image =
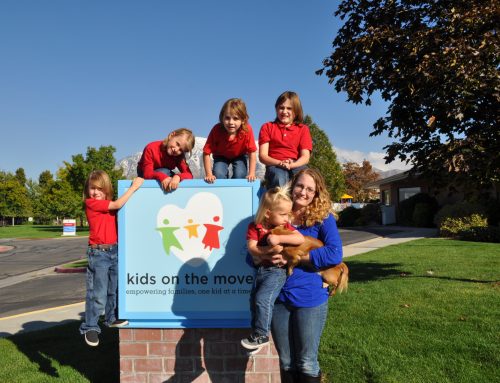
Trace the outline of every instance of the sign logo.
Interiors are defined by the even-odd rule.
[[[158,212],[157,217],[157,225],[156,229],[159,233],[161,237],[164,251],[167,256],[171,256],[172,254],[185,263],[189,263],[192,266],[200,266],[210,255],[214,249],[220,249],[220,234],[223,229],[223,207],[221,201],[215,194],[206,192],[201,192],[192,196],[189,200],[184,209],[172,204],[163,206]]]

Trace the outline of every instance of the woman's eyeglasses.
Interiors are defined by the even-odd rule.
[[[306,194],[310,195],[314,195],[316,191],[316,190],[309,187],[305,187],[304,185],[300,184],[295,184],[294,188],[301,191],[304,190],[305,190]]]

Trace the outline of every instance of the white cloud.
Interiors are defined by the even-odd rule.
[[[334,147],[334,149],[337,155],[339,162],[343,163],[347,162],[351,162],[362,163],[362,161],[366,159],[370,162],[372,166],[382,171],[395,170],[408,170],[411,166],[407,165],[399,160],[394,161],[389,164],[385,164],[385,160],[384,159],[385,153],[381,152],[368,152],[368,153],[355,150],[351,150]]]

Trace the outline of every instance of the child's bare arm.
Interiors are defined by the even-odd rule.
[[[249,168],[247,177],[246,177],[248,181],[252,182],[256,180],[256,174],[255,176],[256,166],[256,152],[251,152],[249,155]]]
[[[141,186],[144,181],[144,179],[140,177],[136,177],[133,181],[132,184],[126,192],[120,197],[118,199],[114,201],[110,201],[109,207],[109,210],[117,210],[121,208],[128,200],[137,189]]]
[[[281,161],[269,156],[269,143],[266,143],[259,146],[259,159],[262,164],[269,166],[280,166]]]
[[[293,231],[288,234],[281,235],[273,234],[269,234],[267,240],[268,244],[272,246],[279,245],[301,245],[305,240],[303,235],[298,231]]]
[[[293,169],[308,164],[310,159],[310,151],[306,149],[302,149],[304,150],[301,150],[300,157],[295,161],[290,163],[289,165],[289,169]]]
[[[205,154],[204,152],[203,157],[203,161],[205,172],[205,176],[204,180],[209,183],[213,183],[214,182],[216,178],[213,174],[212,171],[212,167],[210,158],[210,154]]]

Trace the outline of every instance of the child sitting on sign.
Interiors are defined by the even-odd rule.
[[[194,146],[195,142],[195,138],[191,130],[185,128],[181,128],[172,132],[162,141],[155,141],[150,143],[146,146],[138,163],[137,168],[137,175],[146,179],[155,179],[160,182],[161,187],[165,191],[176,190],[181,180],[194,178],[185,158],[185,153],[190,153]],[[179,171],[178,175],[172,171],[177,168]]]
[[[205,173],[205,182],[212,183],[217,179],[227,179],[229,175],[229,167],[232,166],[232,179],[246,179],[253,182],[256,178],[255,172],[256,166],[256,153],[257,149],[252,128],[248,122],[249,117],[247,113],[245,104],[241,99],[233,98],[225,102],[219,114],[219,123],[214,126],[210,132],[203,149],[203,158]],[[211,165],[210,155],[213,155],[213,169]]]

